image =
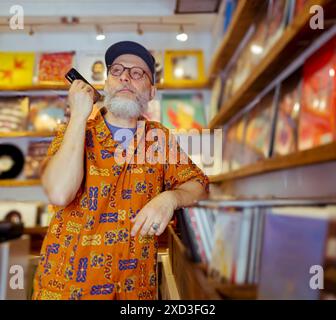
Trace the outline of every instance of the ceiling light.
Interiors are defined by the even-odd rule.
[[[96,36],[96,40],[104,40],[105,38],[105,36],[101,27],[100,26],[96,26],[97,35]]]
[[[179,41],[182,41],[183,42],[187,40],[188,39],[188,35],[184,32],[183,26],[181,24],[179,31],[180,32],[176,35],[176,39]]]
[[[335,71],[332,67],[329,71],[329,75],[330,77],[334,77],[335,75]]]
[[[32,36],[33,36],[35,32],[34,31],[32,26],[30,26],[29,35]]]

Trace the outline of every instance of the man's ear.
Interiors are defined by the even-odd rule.
[[[152,85],[151,87],[150,94],[150,100],[153,100],[156,95],[157,90],[156,86]]]

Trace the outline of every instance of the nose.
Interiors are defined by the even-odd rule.
[[[124,69],[124,71],[122,73],[119,77],[120,82],[130,82],[130,76],[129,71],[128,69]]]

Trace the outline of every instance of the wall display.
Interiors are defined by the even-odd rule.
[[[0,179],[13,179],[17,178],[20,174],[23,168],[24,164],[24,154],[18,147],[13,144],[5,143],[0,143]]]
[[[336,132],[336,79],[335,75],[336,65],[336,36],[327,43],[310,57],[306,61],[303,68],[303,81],[302,88],[301,109],[299,121],[299,149],[302,150],[313,148],[313,147],[329,143],[335,140]]]
[[[63,122],[65,117],[65,111],[67,107],[67,97],[63,96],[45,96],[41,97],[30,97],[29,123],[29,129],[36,131],[48,131],[52,132],[56,129],[57,125]]]
[[[86,79],[92,84],[104,84],[107,77],[107,71],[105,63],[104,53],[92,52],[81,52],[76,54],[76,58],[78,70],[83,76]]]
[[[65,78],[64,75],[73,67],[74,59],[75,52],[56,52],[52,53],[39,53],[38,76],[38,82],[41,84],[55,85],[60,84],[68,84],[68,82]]]
[[[298,151],[298,122],[300,109],[301,89],[301,80],[302,74],[300,70],[285,80],[281,85],[276,127],[274,150],[274,155],[286,155]]]
[[[169,50],[165,52],[164,75],[164,80],[165,84],[180,85],[182,86],[187,85],[200,85],[205,83],[205,77],[203,57],[203,52],[200,50],[193,50],[177,51]]]
[[[22,86],[28,86],[32,85],[34,69],[35,58],[35,54],[31,52],[0,52],[0,86],[7,88]]]
[[[162,124],[168,128],[173,129],[193,129],[191,128],[200,129],[205,126],[205,117],[203,101],[203,97],[201,93],[192,93],[188,94],[162,94]]]
[[[23,131],[27,130],[28,115],[29,105],[29,99],[26,97],[22,98],[0,97],[0,132],[6,132]]]

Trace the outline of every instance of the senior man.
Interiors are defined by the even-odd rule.
[[[136,42],[122,41],[110,46],[106,52],[105,59],[108,74],[104,89],[105,93],[104,106],[93,119],[88,120],[93,108],[93,90],[82,81],[75,80],[69,90],[69,103],[71,114],[69,122],[59,129],[49,149],[42,171],[42,184],[55,211],[41,250],[41,258],[34,280],[33,299],[141,299],[156,300],[158,236],[162,234],[177,208],[189,205],[208,195],[208,179],[196,165],[185,155],[176,142],[169,134],[169,130],[157,122],[146,120],[143,116],[149,101],[155,97],[155,60],[146,48]],[[169,156],[175,144],[177,152],[172,160]],[[158,133],[156,138],[150,135],[150,131]]]

